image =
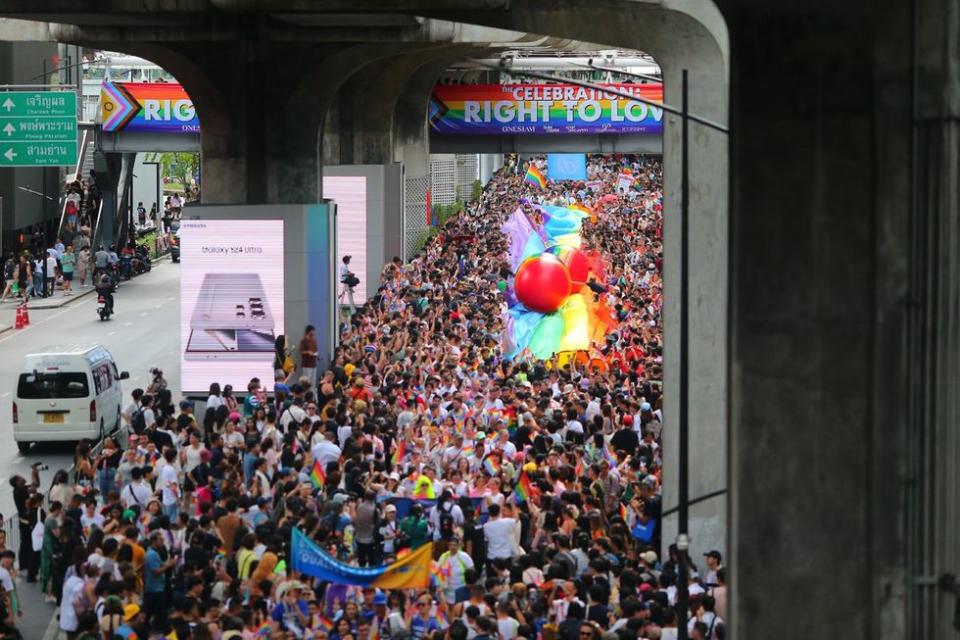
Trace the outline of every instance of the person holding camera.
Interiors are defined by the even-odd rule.
[[[26,479],[19,475],[15,475],[10,478],[9,482],[13,490],[13,499],[17,510],[20,542],[18,553],[20,570],[28,572],[28,581],[35,582],[37,569],[36,554],[34,550],[31,533],[41,516],[39,508],[34,506],[31,496],[35,495],[40,484],[39,471],[47,469],[46,465],[38,462],[31,465],[31,484],[27,483]]]
[[[145,392],[155,397],[162,391],[166,390],[168,386],[167,382],[163,376],[163,371],[157,368],[150,368],[149,373],[152,377],[151,382]]]
[[[350,263],[352,256],[346,254],[342,259],[342,263],[339,270],[339,278],[343,288],[340,297],[347,296],[350,304],[351,314],[356,312],[354,297],[354,289],[360,282],[359,278],[350,270]]]

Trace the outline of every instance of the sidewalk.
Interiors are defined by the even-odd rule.
[[[69,305],[76,300],[84,299],[96,292],[92,284],[86,287],[74,289],[71,295],[65,297],[62,291],[58,290],[52,296],[45,298],[33,298],[28,301],[28,310],[39,310],[58,309]],[[14,329],[13,323],[5,320],[0,320],[0,335]],[[17,304],[14,300],[0,304],[0,312],[6,310],[15,311]],[[170,258],[169,253],[161,256],[153,261],[154,269],[161,263],[169,262]],[[122,281],[118,286],[121,291],[127,281]]]
[[[24,616],[16,621],[16,625],[25,639],[46,640],[52,640],[59,636],[59,627],[57,619],[57,607],[53,604],[45,603],[37,583],[28,583],[23,579],[19,579],[17,586],[19,598],[24,608]]]

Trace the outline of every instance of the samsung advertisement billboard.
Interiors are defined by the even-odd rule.
[[[284,333],[284,220],[227,220],[182,220],[180,228],[181,252],[181,384],[184,391],[203,391],[214,381],[232,385],[238,392],[245,389],[251,378],[258,377],[267,384],[274,379],[274,348],[277,337]]]

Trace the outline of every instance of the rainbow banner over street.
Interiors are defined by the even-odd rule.
[[[104,82],[101,87],[101,111],[100,115],[103,131],[108,132],[114,131],[183,134],[192,134],[199,133],[200,127],[199,119],[191,99],[181,85],[174,83],[124,83]]]
[[[431,126],[435,134],[449,135],[578,134],[662,134],[663,110],[638,101],[627,99],[603,90],[589,89],[569,84],[515,84],[511,85],[438,85],[434,87],[428,111]],[[663,103],[663,84],[630,84],[608,83],[598,86],[630,94],[650,101]]]

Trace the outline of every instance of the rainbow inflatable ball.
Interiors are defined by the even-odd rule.
[[[566,246],[556,245],[548,249],[548,253],[555,256],[567,267],[573,286],[574,291],[579,290],[587,281],[589,274],[589,263],[587,257],[578,249]]]
[[[555,256],[549,253],[543,253],[536,256],[530,257],[521,264],[516,273],[515,280],[515,289],[518,300],[528,309],[542,313],[551,313],[557,310],[571,292],[572,286],[570,274],[566,266]]]

